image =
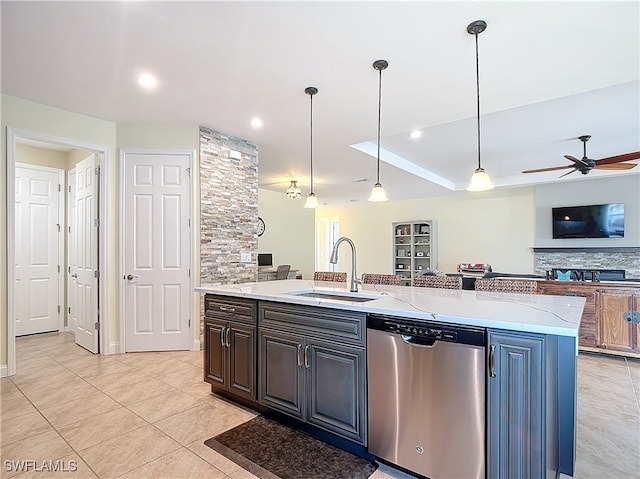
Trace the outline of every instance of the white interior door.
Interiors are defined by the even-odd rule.
[[[61,322],[60,300],[61,284],[61,231],[63,218],[60,211],[62,170],[26,165],[16,165],[15,172],[15,282],[14,294],[15,332],[16,336],[59,330]]]
[[[124,240],[125,351],[178,350],[190,349],[190,309],[191,287],[189,268],[190,256],[190,154],[163,154],[125,153],[123,158],[124,166],[123,191]]]
[[[75,338],[77,344],[94,353],[98,353],[99,321],[98,288],[99,284],[98,245],[99,219],[98,215],[99,173],[97,156],[93,154],[77,164],[76,169],[75,215],[77,232],[76,239],[76,287],[76,325]]]
[[[70,331],[76,332],[77,326],[77,238],[76,209],[76,172],[75,168],[67,172],[68,195],[67,193],[67,280],[66,284],[67,298],[67,325]]]

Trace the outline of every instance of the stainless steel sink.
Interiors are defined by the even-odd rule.
[[[327,291],[322,291],[310,290],[308,291],[303,291],[287,293],[291,295],[308,297],[321,299],[342,301],[351,302],[365,302],[380,299],[387,297],[387,294],[362,293]]]

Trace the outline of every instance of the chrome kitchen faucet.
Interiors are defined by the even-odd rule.
[[[358,292],[358,284],[361,283],[361,280],[357,278],[356,269],[356,250],[355,245],[352,240],[346,237],[340,237],[334,245],[330,258],[330,263],[335,264],[338,262],[338,247],[344,240],[350,244],[352,252],[352,260],[351,283],[350,292]]]

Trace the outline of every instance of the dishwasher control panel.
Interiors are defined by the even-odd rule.
[[[485,346],[485,330],[481,328],[476,328],[459,325],[450,325],[426,321],[397,318],[383,315],[369,314],[367,321],[367,328],[374,329],[390,333],[417,338],[451,342],[457,342],[481,346]]]

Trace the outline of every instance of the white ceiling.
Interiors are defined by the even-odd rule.
[[[640,150],[640,2],[582,1],[556,2],[432,2],[165,2],[143,1],[103,2],[15,2],[3,0],[0,4],[2,28],[2,93],[116,122],[202,125],[253,141],[260,147],[260,187],[283,192],[294,178],[307,194],[309,182],[309,98],[304,87],[315,86],[320,90],[314,98],[314,185],[321,203],[333,205],[366,200],[376,176],[378,72],[371,67],[374,60],[386,59],[390,65],[382,74],[382,153],[381,180],[392,200],[440,195],[463,189],[477,164],[475,42],[465,29],[472,20],[483,19],[489,26],[479,37],[482,126],[482,164],[499,187],[578,180],[603,175],[640,173],[640,168],[619,172],[592,171],[586,178],[578,172],[558,180],[561,173],[521,174],[522,170],[570,164],[562,155],[583,156],[579,135],[591,134],[587,156],[596,159]],[[139,90],[134,77],[145,70],[158,76],[160,85],[152,92]],[[265,125],[257,131],[248,124],[257,115]],[[407,134],[415,128],[424,132],[420,140],[411,140]],[[403,161],[408,172],[387,163],[392,159]],[[352,146],[363,143],[373,157]]]

